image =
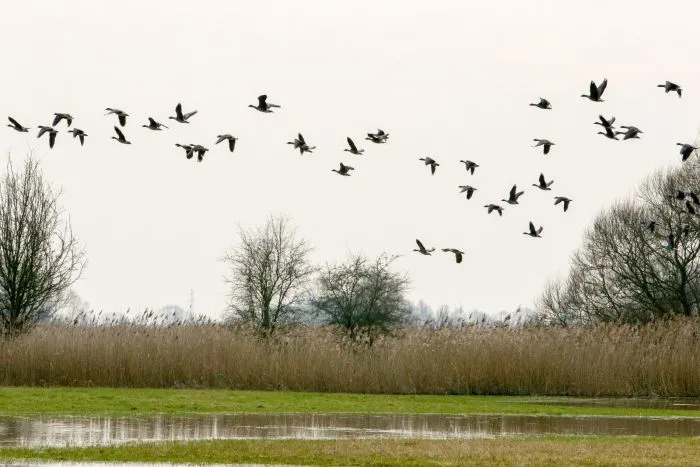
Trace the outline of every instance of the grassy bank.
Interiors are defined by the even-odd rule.
[[[700,321],[687,319],[635,328],[623,326],[607,326],[585,329],[531,328],[512,330],[504,328],[479,329],[474,327],[408,330],[400,337],[383,339],[371,348],[348,345],[330,330],[314,328],[294,329],[265,341],[245,330],[215,325],[159,327],[120,326],[102,327],[44,326],[19,339],[0,341],[0,385],[35,386],[193,388],[411,394],[475,394],[611,396],[700,396]]]
[[[700,465],[697,454],[700,449],[700,441],[692,438],[654,438],[592,437],[552,437],[548,438],[481,440],[352,440],[330,441],[217,441],[152,443],[109,447],[33,449],[0,449],[0,457],[4,458],[79,461],[185,462],[202,463],[276,463],[310,465],[375,465],[390,466],[515,465]]]
[[[386,395],[326,393],[273,392],[214,390],[75,388],[0,388],[0,415],[21,415],[41,413],[70,415],[115,414],[145,414],[168,413],[174,414],[195,413],[431,413],[458,414],[526,414],[571,415],[646,416],[700,416],[699,412],[677,409],[644,409],[628,407],[581,406],[563,405],[564,399],[514,396],[446,396],[424,395]]]

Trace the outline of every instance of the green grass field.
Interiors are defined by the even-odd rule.
[[[41,388],[5,387],[0,389],[0,415],[20,415],[38,413],[65,414],[86,414],[225,413],[434,413],[457,414],[531,414],[564,415],[651,416],[678,416],[695,417],[700,416],[700,412],[677,409],[644,409],[624,407],[588,407],[556,405],[566,399],[549,397],[541,398],[526,396],[457,396],[353,394],[249,391],[171,389],[70,388]]]
[[[191,442],[167,442],[104,447],[35,449],[0,449],[0,458],[13,459],[80,461],[104,461],[220,463],[280,463],[296,465],[390,466],[519,465],[531,464],[540,465],[700,465],[700,440],[691,438],[603,437],[548,437],[492,440],[366,440],[310,441],[285,440],[275,441],[232,441],[226,440]]]

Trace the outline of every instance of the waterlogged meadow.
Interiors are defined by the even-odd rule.
[[[380,339],[371,347],[349,343],[332,329],[301,327],[289,329],[270,338],[263,338],[247,329],[213,324],[160,326],[152,325],[74,326],[54,325],[40,326],[29,334],[15,339],[0,341],[0,384],[8,386],[34,386],[192,388],[410,394],[456,394],[691,397],[700,396],[700,323],[693,319],[679,319],[640,327],[606,326],[573,329],[536,327],[513,329],[502,327],[482,328],[478,327],[412,328],[397,336]]]

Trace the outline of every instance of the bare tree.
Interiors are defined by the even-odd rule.
[[[27,158],[22,172],[16,172],[10,160],[7,167],[7,172],[0,184],[0,331],[7,336],[15,336],[32,328],[38,321],[49,318],[59,307],[64,294],[79,277],[85,264],[84,255],[72,233],[69,220],[63,218],[63,214],[58,205],[59,193],[55,193],[43,178],[37,161]]]
[[[390,266],[395,258],[382,255],[372,262],[362,255],[353,255],[346,263],[338,265],[326,265],[318,280],[319,291],[312,301],[315,310],[321,314],[327,323],[342,327],[351,339],[356,341],[363,336],[370,346],[377,336],[389,332],[397,326],[408,321],[411,311],[410,304],[403,298],[409,283],[407,276],[390,271]]]
[[[250,323],[266,334],[273,332],[279,325],[296,319],[302,311],[301,306],[307,296],[308,285],[316,269],[309,263],[308,258],[312,250],[305,240],[296,238],[295,230],[290,227],[288,219],[270,217],[264,228],[251,231],[239,230],[240,244],[223,258],[231,270],[225,280],[230,287],[229,298],[229,307],[230,317],[240,319]]]
[[[700,207],[689,193],[700,194],[700,164],[689,162],[680,168],[654,173],[642,184],[634,198],[616,203],[613,207],[600,214],[586,233],[581,249],[572,256],[570,275],[565,281],[549,285],[540,299],[540,309],[554,322],[561,324],[579,322],[615,322],[640,323],[676,315],[692,315],[697,313],[700,306],[700,217],[694,211],[700,212]]]

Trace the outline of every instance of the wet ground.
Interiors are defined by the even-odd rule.
[[[401,414],[215,414],[211,415],[167,415],[138,417],[112,416],[60,416],[0,417],[0,446],[32,447],[104,445],[140,441],[226,439],[349,439],[353,438],[428,439],[458,439],[491,438],[525,435],[628,435],[651,436],[700,436],[700,418],[670,417],[666,418],[637,417],[482,415]]]

